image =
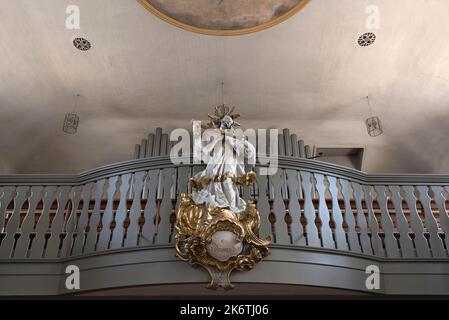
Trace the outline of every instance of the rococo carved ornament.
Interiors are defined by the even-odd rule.
[[[233,110],[223,105],[216,108],[215,116],[209,116],[213,121],[206,127],[218,129],[223,138],[206,146],[207,151],[214,146],[214,154],[207,163],[206,169],[198,173],[191,179],[191,183],[195,190],[190,194],[181,194],[181,202],[177,213],[176,228],[176,254],[181,260],[204,267],[211,275],[211,281],[207,288],[216,289],[220,287],[230,289],[234,287],[229,278],[233,270],[243,271],[252,269],[256,264],[269,254],[268,246],[270,242],[270,238],[263,240],[257,236],[260,224],[260,217],[254,202],[250,200],[246,203],[240,197],[237,186],[248,186],[255,182],[256,175],[253,171],[245,172],[243,163],[236,157],[230,157],[225,148],[231,148],[234,155],[241,153],[245,154],[248,158],[255,157],[255,148],[247,141],[238,139],[231,134],[235,128],[233,119],[238,116],[232,114]]]

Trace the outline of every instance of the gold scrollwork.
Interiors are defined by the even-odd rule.
[[[227,172],[221,175],[218,175],[213,178],[213,182],[223,182],[228,179],[231,179],[232,182],[238,185],[244,186],[248,186],[256,181],[256,173],[251,171],[241,176],[236,176],[231,173],[233,172]],[[202,190],[210,183],[212,179],[206,176],[203,176],[197,179],[191,178],[190,181],[193,187],[198,190]]]
[[[237,214],[225,208],[212,208],[206,205],[196,205],[189,194],[181,194],[181,201],[177,215],[176,228],[177,233],[176,238],[176,255],[182,260],[190,263],[193,265],[200,265],[208,271],[211,277],[211,283],[206,287],[214,289],[221,287],[225,289],[232,289],[234,286],[229,279],[230,274],[234,269],[240,271],[252,269],[256,263],[269,255],[269,251],[268,246],[270,242],[270,237],[264,240],[258,238],[257,234],[260,224],[260,217],[255,205],[252,201],[248,201],[246,212],[238,213]],[[228,231],[233,232],[237,240],[242,241],[243,245],[243,249],[238,255],[232,256],[224,262],[211,256],[208,252],[207,247],[212,241],[212,237],[216,231]],[[245,177],[245,182],[252,178],[250,174]]]

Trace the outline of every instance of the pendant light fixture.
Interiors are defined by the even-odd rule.
[[[365,123],[367,128],[368,134],[372,137],[376,137],[382,134],[383,132],[381,122],[378,116],[373,116],[372,113],[372,109],[370,103],[369,96],[366,97],[368,106],[369,107],[370,117],[366,119]]]
[[[79,117],[75,112],[78,102],[78,100],[80,96],[81,95],[77,94],[76,97],[74,109],[73,113],[67,113],[64,120],[63,127],[63,132],[69,134],[75,134],[77,131],[78,126],[79,122]]]

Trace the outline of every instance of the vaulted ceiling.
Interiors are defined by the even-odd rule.
[[[367,47],[359,47],[357,38],[366,31],[366,7],[373,1],[353,0],[313,0],[300,11],[285,21],[269,29],[245,35],[227,37],[196,34],[169,24],[147,11],[135,0],[50,0],[40,1],[0,1],[0,173],[63,173],[80,172],[100,165],[131,159],[134,144],[155,127],[160,126],[167,130],[179,127],[189,127],[191,118],[205,119],[210,109],[221,102],[220,82],[225,81],[225,100],[242,114],[241,123],[246,127],[273,128],[287,127],[313,145],[320,147],[365,147],[363,170],[371,172],[449,173],[449,41],[449,0],[375,0],[380,10],[380,29],[372,31],[377,35],[376,43]],[[364,121],[370,114],[365,98],[369,94],[373,112],[382,120],[384,134],[375,138],[368,136]],[[66,6],[77,4],[81,11],[81,27],[78,31],[65,28]],[[74,111],[81,116],[78,131],[74,136],[62,132],[64,114]],[[77,50],[71,42],[78,35],[92,42],[92,48],[85,52]],[[76,94],[81,95],[75,108]]]

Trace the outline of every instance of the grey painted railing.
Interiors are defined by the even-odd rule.
[[[449,218],[447,208],[449,185],[449,175],[372,175],[346,168],[317,161],[290,157],[279,157],[279,171],[273,176],[259,176],[256,184],[241,190],[243,198],[255,200],[261,216],[260,237],[271,235],[274,244],[335,250],[384,258],[448,259],[449,231]],[[201,165],[173,165],[167,156],[146,158],[106,166],[76,175],[18,175],[0,176],[0,259],[45,259],[64,258],[115,249],[143,246],[172,244],[174,240],[174,226],[179,193],[191,191],[187,181],[191,175],[202,169]]]

